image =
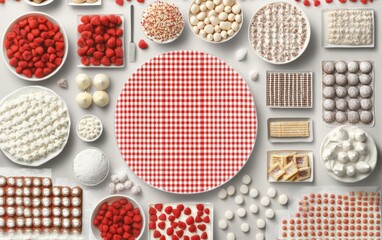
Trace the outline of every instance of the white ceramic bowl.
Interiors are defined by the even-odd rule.
[[[93,147],[89,147],[82,149],[76,153],[76,154],[72,161],[72,167],[76,180],[83,185],[91,187],[96,186],[100,184],[104,181],[105,181],[109,174],[110,170],[110,162],[106,154],[101,150],[97,148]],[[81,181],[76,175],[74,171],[74,160],[77,156],[78,154],[87,149],[93,149],[98,151],[102,153],[105,157],[107,161],[108,167],[107,172],[101,181],[97,183],[93,184],[88,184]]]
[[[68,53],[68,47],[69,47],[67,35],[62,25],[53,17],[45,13],[41,12],[29,12],[18,17],[9,24],[3,36],[3,44],[5,41],[6,35],[15,23],[21,19],[27,18],[30,16],[43,16],[53,23],[59,26],[61,31],[63,35],[65,46],[65,53],[62,59],[62,61],[61,65],[56,68],[52,73],[42,78],[37,78],[33,76],[32,78],[29,78],[21,74],[18,74],[15,70],[15,68],[10,65],[8,61],[7,52],[4,45],[4,43],[2,47],[3,51],[3,58],[6,64],[6,65],[11,72],[18,77],[28,81],[36,81],[34,82],[46,80],[51,77],[57,73],[62,67],[65,63]]]
[[[53,0],[45,0],[44,2],[40,3],[36,3],[30,0],[24,0],[26,3],[32,6],[38,7],[43,6],[45,6],[53,2],[55,1]]]
[[[234,38],[240,31],[243,25],[244,21],[244,16],[243,9],[241,9],[241,14],[240,12],[242,19],[240,25],[239,23],[239,27],[238,31],[237,31],[233,34],[235,35],[229,36],[225,39],[220,40],[222,41],[217,42],[213,41],[209,41],[206,37],[204,37],[194,32],[192,28],[194,28],[193,27],[190,22],[190,17],[195,15],[191,13],[191,8],[192,6],[195,2],[195,0],[193,0],[190,6],[188,13],[188,23],[192,33],[199,38],[209,43],[217,44],[226,42]],[[236,4],[240,5],[238,0],[236,2]],[[208,12],[207,13],[208,15]]]
[[[255,13],[254,13],[249,23],[248,30],[248,40],[252,50],[255,52],[258,57],[267,62],[272,64],[279,65],[287,64],[292,62],[299,58],[306,50],[309,44],[311,36],[311,28],[309,20],[305,13],[298,7],[288,2],[273,2],[262,5]],[[253,46],[252,44],[251,37],[251,26],[254,19],[258,12],[259,11],[265,7],[270,4],[274,4],[276,3],[286,3],[291,5],[295,7],[301,12],[307,23],[307,34],[305,43],[303,48],[297,56],[292,59],[289,60],[284,62],[279,62],[271,61],[267,59],[262,57],[256,50]]]
[[[146,37],[152,41],[153,42],[159,44],[167,44],[173,42],[178,39],[181,35],[183,33],[184,29],[185,22],[183,14],[182,15],[183,21],[183,25],[182,29],[176,37],[168,40],[166,41],[159,41],[154,38],[147,35],[146,30],[145,32],[141,23],[142,30]],[[178,9],[181,14],[181,9],[173,3],[169,2],[166,1],[166,3],[170,4],[178,8]],[[146,9],[142,12],[145,12],[147,8],[151,6],[151,5],[156,2],[153,2],[145,8]],[[143,17],[143,13],[142,14],[142,19]]]
[[[78,137],[85,142],[93,142],[100,138],[101,134],[102,136],[103,130],[103,126],[102,121],[96,116],[91,114],[87,114],[83,116],[78,120],[76,128],[76,130]],[[91,140],[87,139],[80,135],[80,134],[78,130],[79,124],[82,119],[87,118],[89,117],[95,117],[101,124],[101,129],[99,135],[95,138]]]
[[[93,235],[94,239],[98,240],[102,240],[102,238],[99,231],[96,226],[93,225],[93,220],[97,214],[97,213],[101,206],[104,202],[111,203],[119,199],[125,199],[132,203],[134,207],[139,208],[142,218],[142,228],[139,236],[136,238],[137,240],[141,238],[144,232],[145,228],[145,214],[142,207],[140,205],[137,201],[130,197],[123,195],[118,194],[120,195],[114,195],[106,197],[99,201],[95,207],[94,208],[91,215],[90,222],[90,228]]]
[[[321,162],[323,166],[323,167],[328,174],[335,179],[341,182],[350,183],[358,182],[366,178],[372,173],[376,166],[378,159],[377,154],[378,156],[378,153],[376,145],[373,139],[367,132],[362,129],[359,130],[361,130],[365,133],[367,141],[369,160],[367,161],[371,168],[369,172],[367,173],[362,174],[356,173],[356,175],[352,177],[346,176],[340,177],[336,175],[325,167],[325,162],[323,158],[323,154],[326,144],[330,143],[331,140],[334,135],[334,133],[338,131],[340,129],[344,129],[348,130],[351,129],[355,129],[358,127],[352,126],[339,126],[331,131],[325,138],[322,143],[320,148]]]

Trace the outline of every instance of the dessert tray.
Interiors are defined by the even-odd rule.
[[[251,153],[255,143],[257,128],[257,119],[256,110],[251,93],[242,77],[224,62],[215,57],[205,53],[196,51],[177,51],[166,53],[149,60],[132,75],[123,88],[117,103],[115,119],[115,131],[120,151],[126,163],[136,175],[149,184],[164,191],[176,193],[198,193],[213,189],[228,181],[243,167]]]

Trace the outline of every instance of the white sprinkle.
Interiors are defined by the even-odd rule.
[[[254,188],[253,187],[250,191],[250,196],[253,198],[257,198],[259,194],[258,190]]]
[[[242,232],[246,233],[249,232],[250,228],[249,224],[247,223],[243,223],[242,225],[241,223],[241,228]]]
[[[241,185],[240,190],[240,191],[243,195],[247,195],[249,191],[249,189],[247,185]]]
[[[261,200],[260,204],[265,207],[269,206],[270,204],[270,199],[267,197],[263,197]]]
[[[223,219],[224,220],[220,220],[218,224],[219,228],[223,230],[227,229],[228,225],[228,224],[227,220]]]
[[[253,81],[257,81],[259,77],[259,73],[257,71],[254,71],[250,72],[250,79]]]
[[[248,175],[244,175],[242,178],[242,182],[247,185],[249,185],[250,184],[252,180],[250,176]]]
[[[280,205],[284,205],[288,204],[288,202],[289,200],[287,195],[283,194],[281,194],[278,199],[278,201]]]
[[[255,204],[251,204],[249,208],[250,211],[255,214],[258,213],[259,209],[257,205]]]
[[[218,197],[223,200],[227,198],[227,191],[225,189],[221,189],[218,194]]]
[[[265,238],[263,233],[257,233],[256,236],[256,240],[264,240]]]
[[[239,49],[238,51],[237,49],[236,55],[237,61],[242,61],[246,60],[247,54],[247,49]]]
[[[235,203],[239,205],[243,204],[244,202],[244,201],[243,197],[239,195],[240,196],[236,196],[235,199]]]
[[[233,196],[235,194],[236,190],[234,186],[232,185],[227,188],[227,193],[229,196]]]
[[[265,228],[266,222],[262,219],[258,219],[256,223],[257,227],[260,229],[261,229]]]
[[[233,219],[234,215],[232,211],[229,210],[225,212],[225,217],[228,221],[229,220]]]
[[[274,218],[275,214],[275,213],[273,209],[270,208],[266,210],[265,215],[268,219],[270,219]]]
[[[277,190],[274,188],[269,188],[267,192],[269,197],[272,198],[274,198],[277,194]]]
[[[237,212],[238,217],[242,218],[245,217],[247,213],[245,209],[243,208],[238,208],[236,214]]]
[[[227,240],[235,240],[236,238],[234,233],[231,232],[227,234]]]

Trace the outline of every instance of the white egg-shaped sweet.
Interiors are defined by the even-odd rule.
[[[363,143],[364,142],[366,141],[367,137],[365,133],[365,132],[362,131],[362,130],[359,130],[355,131],[354,135],[356,140]]]
[[[349,151],[353,149],[353,142],[351,140],[347,140],[342,143],[342,147],[344,151]]]
[[[363,173],[367,173],[371,170],[371,166],[366,162],[364,161],[360,161],[356,163],[356,168],[358,172]]]
[[[91,94],[87,92],[82,92],[78,94],[77,93],[76,100],[77,104],[82,108],[85,109],[89,108],[92,104],[93,100]]]
[[[211,16],[213,17],[210,17],[210,21],[213,27],[214,26],[215,26],[219,24],[220,22],[219,18],[215,16]]]
[[[91,85],[91,80],[89,76],[87,74],[81,73],[82,74],[78,74],[75,79],[76,83],[80,90],[84,90],[88,89]]]
[[[223,0],[223,4],[226,6],[233,6],[236,2],[236,0]]]
[[[340,177],[344,176],[346,172],[345,167],[345,165],[340,163],[335,163],[332,169],[334,174],[339,177]]]
[[[190,19],[190,23],[192,26],[196,26],[197,25],[199,21],[197,17],[195,16],[191,16]]]
[[[96,74],[93,79],[93,84],[96,89],[100,91],[102,91],[108,89],[110,85],[110,80],[108,76],[106,74],[100,73],[101,74]]]
[[[236,14],[239,14],[241,11],[241,7],[237,4],[236,4],[232,6],[232,12]]]
[[[214,2],[210,0],[205,3],[206,6],[209,10],[213,10],[215,6]]]
[[[205,12],[201,12],[197,14],[197,19],[201,21],[203,21],[206,17],[207,16]]]
[[[214,32],[214,28],[213,25],[209,24],[204,27],[204,31],[208,34],[212,34]]]
[[[355,176],[356,172],[356,170],[354,166],[348,165],[350,166],[346,166],[346,175],[350,177],[351,177]]]
[[[349,139],[349,134],[347,130],[342,128],[340,129],[336,132],[336,136],[337,140],[343,142],[341,141],[345,141]]]
[[[348,150],[347,154],[350,162],[357,162],[359,159],[359,153],[357,151],[353,150],[349,151]]]
[[[338,161],[341,163],[346,164],[349,160],[349,158],[346,152],[339,152],[338,155]]]
[[[231,26],[232,30],[236,32],[239,30],[239,24],[237,22],[233,22]]]
[[[222,37],[220,33],[215,33],[213,37],[214,37],[214,41],[216,42],[220,42],[222,38]]]
[[[219,25],[222,30],[226,30],[226,31],[230,30],[232,25],[231,23],[227,21],[220,22],[220,25]]]
[[[192,12],[190,13],[197,14],[200,10],[200,5],[196,4],[193,4],[191,7],[190,11]]]
[[[96,105],[100,107],[104,107],[108,105],[110,100],[109,97],[109,95],[104,91],[95,91],[93,95],[93,100]]]
[[[222,21],[224,21],[228,19],[228,14],[225,12],[223,12],[219,14],[218,18]]]
[[[363,143],[356,143],[354,147],[354,151],[355,150],[361,155],[359,156],[364,156],[366,155],[368,150],[367,146]]]
[[[224,6],[225,5],[221,4],[215,7],[215,11],[218,13],[220,13],[224,11]]]

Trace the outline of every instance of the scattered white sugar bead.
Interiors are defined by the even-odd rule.
[[[270,198],[272,198],[276,197],[277,193],[277,190],[274,188],[269,188],[267,192],[267,193]]]
[[[218,224],[219,228],[223,230],[227,229],[228,225],[228,224],[227,220],[223,219],[221,220],[220,220]]]
[[[235,199],[235,203],[239,205],[243,204],[244,202],[244,201],[243,197],[239,195],[240,196],[236,196]]]
[[[238,61],[244,61],[246,59],[247,55],[247,49],[243,49],[245,48],[237,50],[236,55],[237,62]]]
[[[257,233],[256,236],[256,240],[264,240],[265,238],[263,233]]]
[[[278,201],[280,205],[285,205],[287,204],[289,200],[287,195],[286,194],[282,194],[278,197]]]
[[[233,196],[235,194],[236,190],[234,186],[232,185],[227,188],[227,193],[229,196]]]
[[[231,232],[227,234],[227,240],[235,240],[236,238],[235,234]]]
[[[124,185],[127,190],[131,189],[133,186],[134,185],[132,181],[129,180],[125,182]]]
[[[274,218],[275,214],[275,213],[273,209],[270,208],[266,210],[265,215],[268,219],[270,219]]]
[[[234,215],[232,211],[228,210],[224,213],[226,214],[224,215],[227,220],[229,220],[233,219]]]
[[[251,183],[252,179],[249,175],[244,175],[242,178],[242,182],[247,185],[249,185]]]
[[[263,197],[261,200],[260,204],[265,207],[269,206],[270,204],[270,199],[267,197]]]
[[[257,205],[255,204],[251,204],[249,208],[250,212],[254,213],[254,214],[258,213],[259,209]]]
[[[246,216],[247,213],[245,209],[244,208],[241,208],[237,209],[236,213],[238,216],[238,217],[242,218]]]
[[[257,81],[259,77],[259,73],[256,71],[252,71],[250,74],[250,79],[253,81]]]
[[[266,228],[265,227],[266,223],[265,220],[261,219],[258,219],[256,223],[257,227],[260,229]]]
[[[218,194],[219,199],[222,199],[223,200],[227,198],[227,194],[228,195],[226,190],[225,189],[221,189]]]
[[[140,186],[133,186],[131,190],[131,191],[133,195],[137,195],[141,194],[142,190]]]
[[[241,185],[240,187],[240,191],[243,195],[247,195],[249,191],[249,189],[247,185]]]
[[[249,224],[247,223],[243,223],[242,225],[241,223],[241,228],[242,232],[246,233],[249,232],[250,228]]]
[[[256,188],[252,188],[250,191],[250,193],[249,193],[252,198],[257,198],[259,194],[258,190]]]

